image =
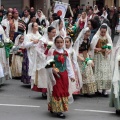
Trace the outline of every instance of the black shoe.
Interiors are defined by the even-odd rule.
[[[97,96],[102,96],[102,93],[98,91],[94,94]]]
[[[65,119],[65,115],[64,114],[60,112],[61,113],[57,113],[57,117],[60,118]]]
[[[103,92],[102,95],[104,97],[109,97],[108,93],[107,92]]]
[[[42,93],[42,98],[46,99],[47,98],[47,94],[46,93]]]
[[[120,115],[120,110],[116,110],[116,115]]]
[[[51,111],[49,112],[52,114],[55,112]]]

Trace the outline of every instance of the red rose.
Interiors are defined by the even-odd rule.
[[[63,65],[65,60],[63,55],[59,55],[58,59],[59,63],[60,61]]]

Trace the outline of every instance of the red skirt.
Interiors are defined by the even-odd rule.
[[[47,93],[47,88],[38,88],[37,85],[34,85],[32,89],[34,91],[38,92]]]
[[[55,97],[59,97],[57,98],[64,97],[68,97],[69,95],[68,88],[69,90],[69,84],[68,75],[67,71],[63,71],[65,72],[60,72],[59,75],[61,77],[59,77],[56,75],[54,75],[56,81],[56,85],[54,87],[53,85],[53,89],[52,96]]]

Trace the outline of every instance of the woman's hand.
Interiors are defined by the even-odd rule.
[[[70,79],[72,80],[70,81],[75,82],[75,79],[73,78]]]
[[[106,50],[106,54],[109,55],[111,52],[111,50]]]
[[[91,64],[91,67],[94,67],[95,66],[93,61]]]
[[[95,51],[101,52],[102,50],[102,48],[95,48]]]
[[[33,40],[33,43],[36,44],[40,41],[38,40]]]
[[[23,51],[21,50],[16,51],[19,52],[19,53]]]
[[[83,62],[86,60],[82,57],[78,55],[79,60]]]

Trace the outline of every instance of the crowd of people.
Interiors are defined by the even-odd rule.
[[[34,7],[27,8],[21,13],[18,12],[17,8],[10,8],[6,11],[3,6],[1,6],[0,15],[0,78],[0,85],[2,85],[6,79],[7,80],[11,78],[15,79],[18,78],[25,84],[31,85],[31,90],[42,93],[42,97],[47,98],[48,102],[48,109],[52,114],[56,113],[59,118],[66,118],[63,112],[68,111],[68,103],[72,103],[74,101],[73,96],[76,95],[82,95],[86,97],[92,97],[99,96],[108,97],[108,92],[111,88],[110,102],[110,106],[116,108],[116,114],[120,114],[120,75],[119,77],[120,69],[119,65],[120,59],[120,49],[119,39],[114,53],[113,48],[113,42],[115,34],[119,34],[120,30],[120,9],[113,6],[109,9],[106,5],[101,11],[96,4],[93,8],[87,5],[85,10],[78,5],[77,8],[72,9],[69,5],[66,15],[65,19],[60,18],[57,13],[54,13],[54,3],[49,11],[49,15],[48,20],[42,11],[42,8],[35,11]]]

